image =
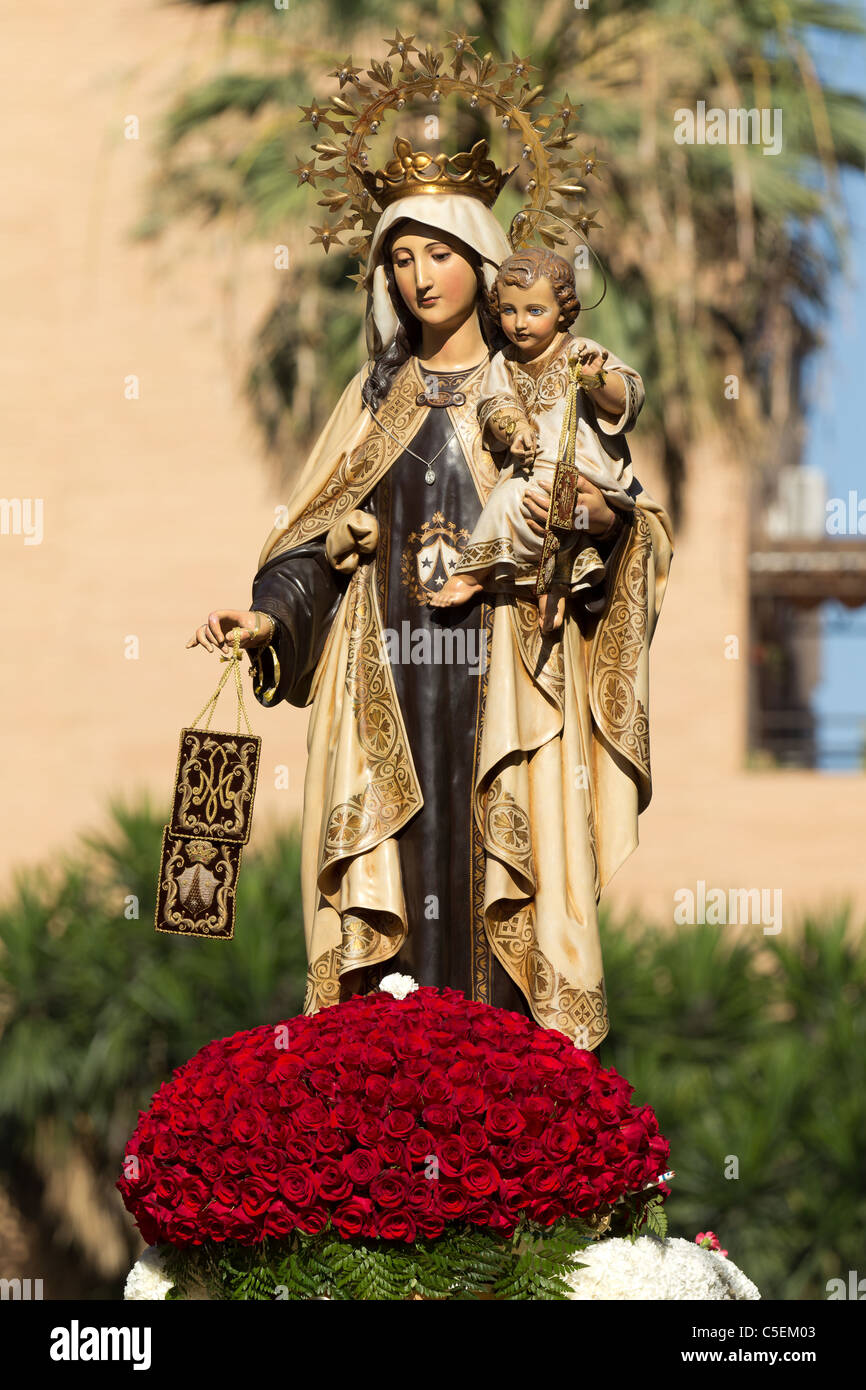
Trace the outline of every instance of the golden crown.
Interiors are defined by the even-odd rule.
[[[415,194],[461,193],[481,199],[489,208],[519,165],[501,171],[490,158],[487,140],[476,141],[471,150],[448,156],[414,149],[404,136],[394,140],[394,157],[383,169],[369,170],[368,140],[376,136],[387,112],[403,110],[409,99],[421,98],[434,105],[453,94],[464,96],[472,109],[488,106],[498,116],[502,128],[522,136],[522,156],[532,164],[532,175],[526,183],[527,201],[513,219],[507,235],[513,250],[520,250],[536,235],[551,249],[567,241],[558,228],[564,224],[583,236],[595,225],[594,213],[567,209],[563,201],[581,197],[586,191],[583,179],[597,172],[600,162],[594,154],[582,155],[570,149],[578,134],[571,127],[579,113],[567,94],[552,113],[540,113],[535,109],[543,98],[543,88],[528,81],[533,64],[513,53],[511,64],[498,64],[488,52],[481,58],[473,47],[474,37],[463,32],[450,34],[452,55],[446,72],[444,54],[427,45],[423,53],[413,44],[414,35],[404,36],[397,29],[387,56],[401,58],[398,75],[389,61],[372,61],[364,82],[350,57],[329,75],[338,78],[340,91],[327,106],[314,103],[300,109],[319,137],[320,127],[329,126],[334,135],[312,144],[316,158],[295,168],[298,182],[316,188],[318,178],[344,186],[325,190],[317,203],[341,220],[311,228],[325,252],[342,243],[339,233],[345,230],[355,232],[345,248],[364,265],[380,210],[399,197]],[[363,272],[352,277],[360,290],[364,277]],[[496,80],[503,65],[507,74]]]
[[[500,170],[489,157],[489,145],[485,139],[478,140],[470,151],[451,156],[414,150],[408,138],[398,136],[394,142],[394,158],[383,169],[372,172],[357,165],[351,166],[373,199],[382,210],[397,199],[414,194],[441,193],[462,193],[479,198],[488,207],[492,206],[503,186],[519,166],[515,164],[506,170]]]

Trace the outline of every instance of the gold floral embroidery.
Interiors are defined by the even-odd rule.
[[[390,667],[384,652],[382,627],[376,604],[372,564],[360,565],[352,577],[353,593],[345,619],[350,632],[345,683],[361,748],[367,756],[369,779],[364,789],[333,808],[327,826],[320,873],[340,858],[369,849],[398,830],[421,805],[422,798],[399,710]]]
[[[593,714],[604,736],[649,779],[650,771],[649,726],[647,713],[636,692],[636,680],[639,662],[646,638],[648,619],[648,562],[652,547],[649,524],[641,509],[637,508],[622,551],[611,600],[599,623],[595,639],[595,661],[592,688]]]
[[[484,800],[484,840],[486,849],[513,868],[517,869],[530,884],[535,884],[529,817],[513,796],[504,788],[502,776],[496,778],[487,791]]]

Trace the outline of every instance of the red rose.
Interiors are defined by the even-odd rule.
[[[404,1205],[409,1187],[409,1181],[403,1173],[387,1170],[380,1173],[370,1182],[369,1189],[370,1196],[377,1206],[390,1210],[394,1210]]]
[[[551,1122],[554,1111],[554,1104],[548,1096],[528,1096],[523,1104],[522,1109],[526,1121],[527,1133],[534,1137],[540,1136]]]
[[[340,1130],[324,1127],[317,1132],[315,1141],[317,1154],[337,1157],[343,1154],[349,1146],[349,1141]]]
[[[501,1101],[492,1103],[487,1113],[485,1125],[488,1134],[494,1138],[504,1140],[513,1139],[522,1133],[526,1126],[523,1116],[515,1104],[509,1101]]]
[[[420,1127],[415,1129],[406,1142],[406,1154],[411,1164],[427,1164],[436,1151],[436,1141],[433,1135],[428,1131]]]
[[[283,1239],[290,1235],[295,1227],[295,1216],[285,1204],[280,1202],[273,1202],[265,1215],[264,1232],[267,1236],[276,1239]]]
[[[412,1216],[405,1212],[389,1210],[380,1214],[377,1221],[377,1234],[381,1239],[398,1240],[408,1242],[415,1240],[416,1230],[416,1224]]]
[[[307,1131],[317,1130],[321,1126],[326,1124],[328,1120],[328,1112],[322,1101],[317,1098],[303,1101],[294,1112],[294,1120],[300,1130]],[[338,1123],[342,1125],[343,1121],[338,1118]],[[337,1110],[345,1108],[339,1106]],[[346,1106],[352,1102],[346,1102]]]
[[[373,1208],[369,1200],[355,1196],[340,1205],[332,1215],[332,1224],[344,1238],[360,1235],[365,1227],[365,1223],[370,1219]]]
[[[535,1196],[544,1196],[549,1195],[559,1190],[559,1169],[551,1164],[542,1164],[528,1171],[524,1180],[526,1185]]]
[[[228,1178],[220,1178],[214,1183],[213,1190],[214,1199],[222,1205],[230,1209],[240,1203],[240,1185],[236,1180]]]
[[[162,1130],[155,1135],[153,1143],[153,1157],[161,1161],[167,1161],[173,1158],[177,1151],[178,1146],[176,1136],[168,1130]]]
[[[433,1212],[420,1213],[416,1218],[416,1231],[418,1236],[428,1239],[435,1239],[443,1233],[445,1225],[443,1217]]]
[[[414,1178],[406,1194],[406,1205],[416,1215],[435,1211],[437,1207],[437,1183],[433,1180],[421,1176]]]
[[[456,1128],[457,1120],[457,1112],[453,1105],[433,1103],[426,1106],[422,1112],[422,1117],[431,1131],[436,1132],[451,1132]]]
[[[440,1210],[443,1215],[450,1219],[455,1219],[464,1215],[469,1204],[469,1200],[466,1193],[458,1183],[443,1180],[439,1185],[438,1193]]]
[[[364,1083],[364,1091],[367,1099],[374,1105],[379,1105],[384,1101],[389,1092],[389,1083],[383,1075],[370,1075]]]
[[[462,1177],[463,1185],[469,1194],[479,1198],[488,1196],[498,1191],[500,1184],[499,1174],[493,1163],[488,1160],[475,1158],[468,1163]]]
[[[390,1085],[390,1101],[395,1108],[402,1110],[408,1110],[417,1104],[421,1093],[417,1083],[410,1077],[399,1077]]]
[[[367,1185],[379,1172],[381,1168],[380,1160],[375,1149],[359,1149],[345,1156],[342,1161],[342,1166],[353,1185]]]
[[[296,1138],[285,1143],[284,1148],[285,1161],[293,1165],[312,1165],[316,1159],[316,1150],[312,1142],[308,1139]]]
[[[445,1104],[451,1100],[454,1089],[452,1083],[441,1073],[435,1072],[427,1076],[421,1088],[421,1094],[426,1102]]]
[[[460,1137],[468,1153],[479,1154],[486,1153],[489,1146],[488,1136],[482,1125],[475,1121],[466,1121],[460,1125]]]
[[[261,1136],[265,1128],[266,1122],[264,1114],[256,1109],[248,1108],[233,1117],[230,1127],[233,1138],[241,1145],[250,1145]]]
[[[481,1114],[485,1109],[487,1102],[485,1091],[478,1085],[462,1085],[457,1087],[454,1093],[454,1103],[461,1116],[473,1116]]]
[[[245,1213],[252,1217],[257,1217],[266,1212],[272,1201],[272,1189],[258,1178],[250,1178],[244,1184],[241,1195],[241,1205]]]
[[[383,1130],[388,1137],[402,1141],[406,1140],[416,1126],[414,1115],[410,1111],[398,1110],[392,1110],[385,1118],[383,1125]]]
[[[383,1166],[399,1168],[404,1166],[406,1155],[406,1146],[398,1140],[388,1138],[380,1141],[376,1146],[376,1150],[382,1162]]]
[[[439,1168],[442,1175],[452,1177],[459,1176],[463,1173],[467,1163],[467,1152],[463,1140],[457,1136],[449,1136],[439,1141],[437,1150],[439,1162]]]
[[[279,1188],[289,1205],[300,1208],[309,1206],[313,1201],[315,1194],[314,1182],[310,1171],[295,1165],[287,1165],[279,1175]]]
[[[317,1205],[306,1210],[298,1216],[297,1225],[300,1230],[308,1234],[316,1234],[326,1228],[329,1218],[328,1210],[323,1205]]]
[[[315,1174],[314,1181],[319,1196],[326,1201],[341,1201],[349,1197],[352,1192],[352,1182],[342,1166],[336,1163],[329,1162],[322,1165]]]
[[[545,1150],[551,1159],[560,1162],[569,1157],[575,1152],[579,1145],[580,1141],[576,1128],[570,1122],[554,1122],[545,1131],[542,1142]]]

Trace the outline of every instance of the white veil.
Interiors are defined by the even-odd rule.
[[[373,233],[364,281],[368,296],[365,322],[367,350],[371,359],[379,355],[391,343],[399,323],[388,292],[383,255],[384,234],[401,218],[408,218],[456,236],[482,257],[485,282],[489,288],[502,261],[513,252],[506,235],[492,211],[478,198],[468,194],[431,192],[406,196],[390,204],[381,215]]]

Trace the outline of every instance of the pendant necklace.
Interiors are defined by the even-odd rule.
[[[424,458],[400,440],[381,422],[368,403],[367,408],[376,424],[406,452],[425,464],[426,468],[424,479],[427,486],[436,482],[436,475],[433,465],[455,437],[457,433],[456,428],[430,461]],[[431,406],[442,406],[448,404],[462,405],[466,402],[464,392],[444,393],[433,399],[426,390],[416,395],[416,404],[420,405],[425,403]],[[472,373],[478,370],[488,362],[486,358],[474,368],[467,369],[468,373],[466,378],[468,382]],[[456,376],[460,373],[442,373],[442,375]]]

